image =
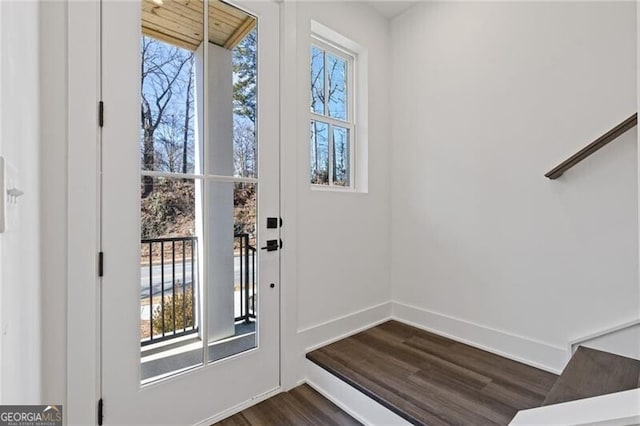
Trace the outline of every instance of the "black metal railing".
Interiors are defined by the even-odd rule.
[[[255,298],[256,292],[256,248],[250,244],[250,238],[249,234],[244,233],[235,235],[235,250],[239,255],[233,257],[237,257],[239,265],[239,299],[239,312],[236,312],[235,320],[249,322],[256,317],[256,302]]]
[[[142,247],[142,261],[141,304],[148,300],[148,332],[143,329],[141,341],[142,346],[198,332],[196,313],[198,285],[197,286],[198,272],[197,237],[143,239],[141,243]]]
[[[148,238],[141,241],[142,278],[141,283],[141,305],[148,305],[148,311],[142,319],[148,321],[146,328],[143,324],[141,343],[143,346],[198,332],[197,308],[199,304],[198,293],[198,237]],[[251,243],[250,234],[234,234],[234,296],[238,302],[235,309],[235,321],[251,322],[256,316],[256,248]]]

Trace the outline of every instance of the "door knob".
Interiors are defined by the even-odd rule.
[[[281,246],[279,247],[278,240],[274,239],[270,240],[267,240],[266,242],[266,246],[261,248],[262,250],[266,250],[269,252],[278,250]]]

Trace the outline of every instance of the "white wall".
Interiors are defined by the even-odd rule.
[[[4,345],[4,334],[2,330],[2,325],[4,324],[3,317],[3,306],[2,299],[3,301],[2,287],[3,289],[2,281],[3,270],[2,263],[3,265],[2,257],[2,243],[0,240],[0,383],[3,383],[3,375],[4,365],[3,361]],[[3,79],[2,77],[3,73],[1,59],[0,61],[0,153],[2,153],[2,147],[3,139],[2,135],[3,119],[3,115],[2,111],[3,105],[2,98],[3,100]],[[0,59],[4,53],[4,49],[2,41],[4,37],[3,31],[0,30]],[[0,6],[0,23],[3,23],[3,8],[1,3]],[[0,386],[0,402],[4,401],[3,396],[3,386]]]
[[[0,324],[2,352],[0,369],[2,404],[27,404],[40,402],[41,388],[41,360],[47,355],[40,339],[40,308],[41,304],[40,289],[39,166],[39,59],[38,55],[39,37],[39,5],[35,2],[1,2],[2,13],[0,25],[2,54],[0,58],[2,97],[0,98],[2,115],[2,127],[0,131],[0,155],[16,167],[18,186],[25,193],[20,199],[6,233],[0,235],[1,259],[0,294],[1,314]]]
[[[366,4],[339,2],[299,2],[297,6],[297,138],[292,143],[297,144],[296,186],[297,208],[296,214],[297,228],[296,254],[297,258],[298,330],[305,330],[338,318],[388,301],[390,296],[389,206],[388,169],[389,143],[389,63],[388,22]],[[367,49],[369,114],[368,149],[368,193],[311,190],[309,182],[309,70],[310,28],[312,19]]]
[[[26,192],[13,213],[14,222],[6,235],[0,235],[0,259],[0,311],[5,312],[1,319],[4,332],[0,338],[0,378],[0,402],[5,403],[46,403],[59,404],[65,402],[66,353],[66,162],[66,2],[0,2],[0,48],[2,52],[0,74],[0,153],[18,168],[21,187]]]
[[[3,310],[2,277],[3,273],[2,248],[3,244],[0,240],[0,383],[3,383],[3,375],[4,365],[3,361],[4,345],[4,334],[2,330],[2,325],[4,324],[3,317]],[[3,119],[3,115],[2,111],[3,105],[2,98],[3,100],[3,79],[2,77],[3,73],[1,59],[0,61],[0,153],[2,153],[2,147],[3,139],[2,135]],[[0,59],[4,53],[4,49],[2,41],[4,37],[3,33],[0,29]],[[3,8],[1,3],[0,6],[0,23],[3,23]],[[0,386],[0,402],[4,401],[3,396],[3,386]]]
[[[281,349],[282,385],[286,389],[296,385],[304,376],[304,353],[309,348],[389,317],[390,282],[389,187],[389,121],[388,117],[389,91],[389,23],[367,4],[356,2],[283,2],[282,6],[281,124],[281,207],[284,223],[281,233],[284,243],[281,260]],[[309,60],[311,19],[365,49],[361,58],[367,57],[368,87],[364,94],[368,99],[368,154],[363,160],[368,166],[368,178],[365,192],[343,192],[312,190],[309,183]]]
[[[391,176],[392,289],[394,301],[467,324],[468,329],[491,329],[533,344],[519,356],[556,370],[562,366],[538,356],[535,346],[561,351],[572,338],[634,319],[640,315],[638,280],[638,196],[636,131],[631,131],[554,182],[542,177],[545,172],[636,111],[636,4],[629,2],[434,2],[417,4],[392,22],[392,128],[393,142]],[[500,351],[510,352],[508,343]],[[472,331],[466,339],[475,340]]]

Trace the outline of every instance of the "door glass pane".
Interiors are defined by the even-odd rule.
[[[335,118],[347,121],[347,62],[343,59],[327,53],[327,60],[328,98],[328,115]]]
[[[258,257],[256,227],[256,207],[257,185],[245,183],[214,182],[210,184],[212,204],[209,213],[210,233],[208,290],[209,328],[209,360],[212,362],[256,347],[257,315],[257,263]]]
[[[214,0],[209,2],[209,29],[210,41],[207,47],[209,76],[203,83],[208,85],[205,113],[207,120],[207,168],[206,173],[220,176],[257,177],[256,159],[257,155],[256,123],[257,113],[256,103],[257,97],[257,36],[256,19],[243,11],[220,1]]]
[[[202,365],[204,361],[204,340],[202,336],[202,263],[203,241],[198,222],[201,218],[202,200],[202,179],[187,178],[183,175],[201,174],[203,161],[200,127],[202,120],[197,114],[198,82],[203,73],[203,62],[197,60],[197,53],[202,44],[204,30],[204,3],[200,0],[159,2],[151,0],[142,0],[141,40],[140,149],[141,178],[140,197],[141,209],[140,304],[141,380],[143,384]]]
[[[233,72],[233,147],[234,177],[252,177],[257,178],[257,139],[256,130],[257,108],[256,104],[257,98],[257,28],[254,27],[232,50]]]
[[[205,20],[204,2],[200,1],[175,0],[162,2],[142,0],[140,161],[141,165],[141,290],[140,295],[141,375],[143,384],[203,364],[207,341],[209,362],[256,347],[256,280],[257,276],[256,227],[256,184],[228,182],[234,178],[257,179],[257,55],[257,23],[254,16],[218,0],[210,0]],[[205,22],[208,27],[208,41],[203,38]]]
[[[256,347],[257,303],[256,297],[258,254],[256,248],[256,217],[257,183],[220,182],[218,176],[238,178],[257,178],[257,83],[258,79],[257,56],[258,35],[256,18],[226,3],[215,0],[209,2],[208,21],[210,38],[208,47],[207,107],[206,111],[206,171],[214,178],[206,180],[207,210],[203,215],[206,225],[202,229],[208,243],[205,257],[207,264],[207,296],[209,361],[214,362]]]
[[[194,52],[150,36],[143,35],[141,41],[141,148],[141,161],[143,170],[177,173],[200,173],[200,152],[196,153],[195,139],[196,125],[194,112],[196,67]]]
[[[315,121],[311,121],[310,144],[310,162],[311,184],[323,184],[327,185],[329,182],[329,144],[328,140],[329,136],[329,125],[325,123]]]
[[[197,186],[194,180],[159,178],[152,178],[150,192],[141,198],[141,227],[142,231],[140,267],[140,325],[141,347],[141,378],[143,383],[200,365],[203,361],[201,332],[199,324],[201,291],[199,287],[200,265],[199,256],[200,242],[196,233],[196,197]],[[141,195],[150,189],[144,178],[141,184]]]

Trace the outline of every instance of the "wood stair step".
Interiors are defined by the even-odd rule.
[[[360,423],[334,404],[325,398],[308,385],[303,384],[287,392],[281,393],[242,411],[211,426],[263,426],[267,425],[290,426],[360,426]]]
[[[492,424],[507,425],[520,409],[539,407],[559,376],[396,321],[389,321],[382,324],[308,353],[307,358],[313,362],[413,424],[443,425]]]
[[[640,361],[635,359],[625,357],[602,351],[580,346],[569,362],[545,399],[542,405],[550,405],[580,399],[598,396],[632,389],[640,387]]]

